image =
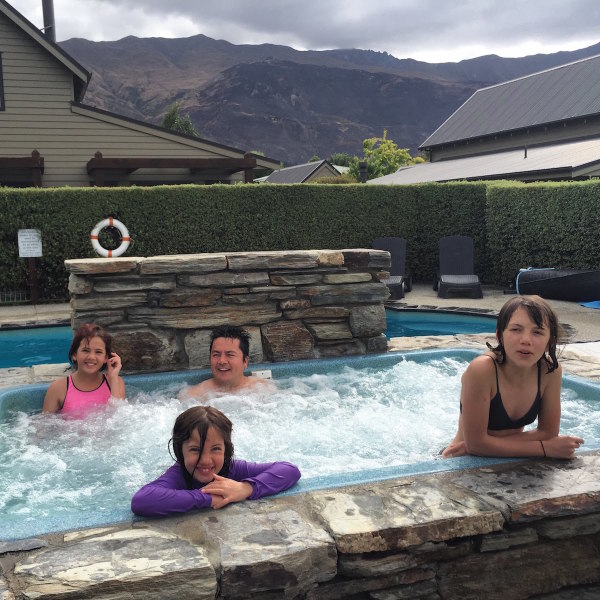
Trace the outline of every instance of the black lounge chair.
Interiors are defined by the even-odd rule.
[[[391,295],[391,299],[400,299],[404,297],[404,292],[410,292],[412,288],[412,277],[408,269],[405,268],[406,254],[406,239],[397,237],[380,237],[373,241],[373,249],[389,251],[391,258],[390,277],[382,281],[388,286]]]
[[[465,295],[475,298],[483,298],[481,285],[478,277],[474,272],[474,260],[473,239],[468,236],[455,235],[444,237],[439,240],[439,271],[434,282],[433,289],[438,291],[438,297],[448,298],[450,294]]]

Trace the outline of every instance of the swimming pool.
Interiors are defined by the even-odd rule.
[[[494,333],[497,319],[495,315],[467,314],[453,311],[427,310],[396,310],[386,309],[386,339],[397,337],[430,336],[481,333]]]
[[[0,368],[19,367],[28,367],[41,364],[68,363],[68,353],[73,337],[73,330],[67,326],[52,326],[31,328],[0,330]]]
[[[396,353],[339,359],[258,365],[256,369],[271,369],[280,391],[270,396],[251,395],[223,396],[210,402],[233,419],[236,456],[254,461],[288,460],[299,465],[304,476],[290,493],[417,474],[489,464],[503,460],[468,457],[442,461],[437,453],[454,435],[457,420],[460,376],[476,352],[464,350]],[[208,370],[126,376],[129,402],[117,402],[81,421],[39,414],[46,386],[37,384],[0,392],[0,455],[0,540],[26,537],[45,533],[130,520],[129,499],[139,487],[159,474],[172,463],[166,448],[175,416],[189,405],[174,398],[181,387],[208,376]],[[599,386],[566,377],[563,395],[563,430],[586,438],[586,449],[600,447],[600,419]]]
[[[73,330],[67,326],[58,327],[42,327],[8,330],[0,330],[0,368],[17,367],[27,367],[41,364],[68,363],[68,352],[73,336]],[[446,335],[462,333],[491,333],[495,331],[496,317],[473,315],[447,311],[403,310],[401,311],[386,309],[386,339],[405,336]]]

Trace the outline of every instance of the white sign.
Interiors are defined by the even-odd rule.
[[[42,251],[42,242],[41,231],[37,229],[20,229],[18,232],[18,240],[19,256],[23,258],[39,257],[43,256]]]

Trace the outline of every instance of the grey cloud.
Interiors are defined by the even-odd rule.
[[[585,44],[600,41],[600,4],[595,0],[502,0],[347,0],[343,2],[327,2],[312,0],[266,0],[259,5],[242,0],[54,0],[59,40],[77,36],[96,40],[95,32],[102,32],[103,39],[118,39],[127,35],[161,35],[161,24],[165,23],[165,37],[199,34],[236,43],[278,43],[306,49],[341,48],[359,48],[386,51],[400,58],[416,57],[423,52],[451,57],[466,47],[482,47],[485,53],[501,54],[504,49],[529,43],[534,47],[548,46],[552,52],[561,49],[561,44]],[[41,14],[41,0],[12,0],[14,7]],[[182,32],[178,34],[178,21]]]

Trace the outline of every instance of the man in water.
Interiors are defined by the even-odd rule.
[[[248,365],[250,335],[240,327],[230,326],[220,326],[212,330],[210,348],[210,365],[212,373],[212,377],[182,391],[179,395],[180,399],[191,398],[199,398],[211,393],[235,393],[241,390],[253,390],[262,389],[266,391],[274,389],[274,384],[258,377],[249,377],[243,374]]]

